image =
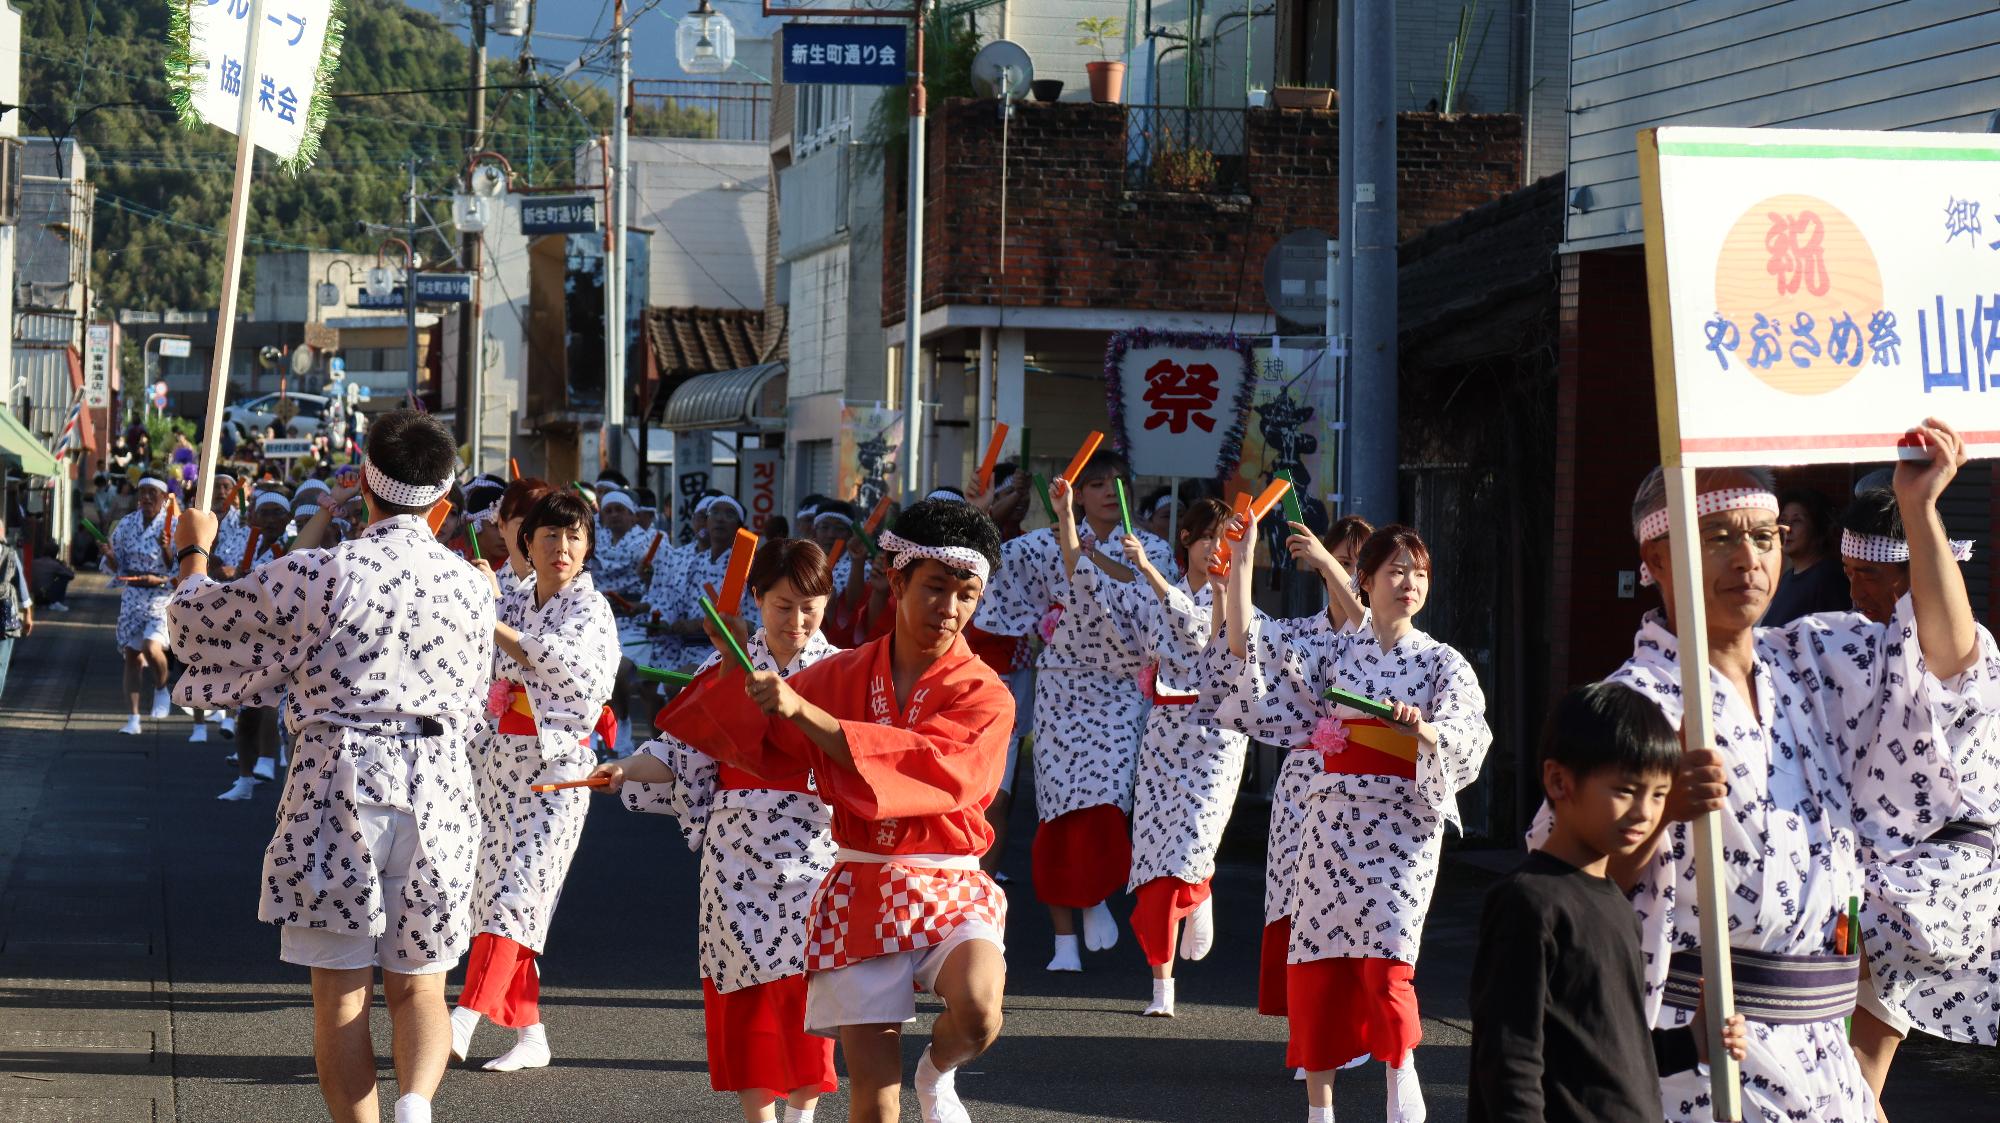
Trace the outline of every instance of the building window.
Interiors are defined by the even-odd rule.
[[[832,143],[852,130],[853,88],[847,86],[803,85],[798,87],[795,121],[795,147],[800,156]]]

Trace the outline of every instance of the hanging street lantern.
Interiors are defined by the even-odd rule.
[[[727,17],[711,8],[710,0],[700,0],[697,9],[679,22],[676,34],[676,54],[681,69],[688,74],[713,74],[725,72],[734,64],[736,31]]]

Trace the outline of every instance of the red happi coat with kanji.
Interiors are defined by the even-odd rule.
[[[743,690],[743,673],[728,662],[692,683],[657,719],[662,730],[724,763],[764,776],[792,772],[801,764],[813,769],[822,799],[832,808],[832,837],[842,852],[819,892],[809,924],[807,970],[832,970],[874,957],[936,946],[969,919],[1004,927],[1006,897],[976,863],[994,839],[983,814],[1001,782],[1014,718],[1011,692],[961,638],[920,677],[906,701],[895,698],[888,636],[824,660],[789,677],[789,686],[839,722],[854,762],[852,768],[835,763],[791,722],[760,713]]]

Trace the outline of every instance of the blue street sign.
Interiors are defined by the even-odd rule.
[[[899,86],[907,81],[907,23],[884,25],[838,24],[792,22],[785,25],[782,78],[787,83]]]
[[[388,292],[379,296],[372,294],[365,288],[359,289],[353,300],[349,302],[351,307],[359,309],[403,309],[405,300],[403,288],[398,286]]]
[[[520,208],[522,234],[532,236],[551,234],[587,233],[599,230],[596,195],[563,195],[559,196],[526,196],[521,199]]]
[[[417,302],[421,304],[469,303],[472,295],[472,276],[468,273],[420,273],[416,274],[415,289]]]

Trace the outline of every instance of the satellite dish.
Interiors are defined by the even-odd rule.
[[[971,65],[972,85],[981,95],[1016,100],[1026,96],[1034,75],[1033,64],[1028,52],[1017,43],[1002,39],[986,44],[976,54]]]

